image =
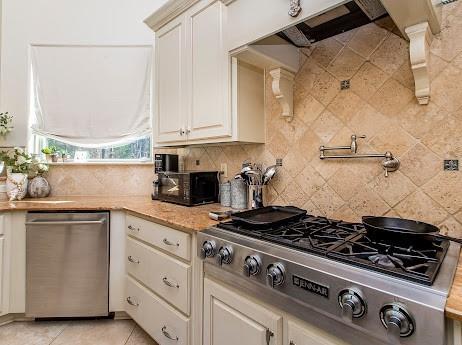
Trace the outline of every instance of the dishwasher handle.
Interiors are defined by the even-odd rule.
[[[103,224],[107,221],[105,219],[101,219],[99,220],[95,220],[71,221],[48,221],[32,220],[28,222],[24,223],[29,226],[30,225],[34,226],[37,225],[88,225]]]

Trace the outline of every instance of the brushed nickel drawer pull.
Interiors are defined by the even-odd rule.
[[[133,258],[132,256],[128,256],[128,261],[132,263],[139,264],[140,264],[140,261],[138,260],[133,259]]]
[[[293,343],[292,339],[289,344],[290,345],[296,345],[294,341]]]
[[[176,244],[172,242],[171,242],[166,238],[164,238],[163,241],[163,243],[169,246],[175,246],[179,247],[180,245],[180,243],[176,243]]]
[[[138,231],[139,233],[140,229],[138,228],[136,228],[131,225],[128,225],[128,229],[132,231]]]
[[[138,307],[140,304],[138,302],[134,302],[131,297],[130,295],[129,298],[128,296],[126,300],[127,302],[127,303],[133,306]]]
[[[171,336],[167,331],[167,327],[165,326],[163,326],[161,330],[164,336],[169,339],[172,340],[177,341],[180,339],[177,337]]]
[[[163,277],[163,279],[162,279],[165,285],[166,285],[173,288],[178,288],[180,287],[179,284],[170,282],[167,277]]]

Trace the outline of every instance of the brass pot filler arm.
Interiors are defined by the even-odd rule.
[[[350,146],[344,146],[330,147],[320,146],[320,160],[329,159],[351,159],[355,158],[359,159],[370,158],[384,158],[382,161],[382,166],[385,172],[385,177],[389,177],[387,173],[397,171],[400,165],[400,162],[392,153],[388,151],[383,154],[378,154],[374,153],[368,154],[357,154],[358,146],[357,139],[362,138],[366,138],[366,135],[358,136],[354,134],[351,137],[351,142]],[[338,151],[340,150],[348,150],[352,153],[348,154],[336,154],[326,155],[326,151]]]

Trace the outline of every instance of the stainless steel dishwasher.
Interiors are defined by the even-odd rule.
[[[37,318],[79,317],[88,317],[109,316],[109,212],[28,212],[26,222],[26,316]]]

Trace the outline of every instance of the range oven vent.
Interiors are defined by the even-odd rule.
[[[280,32],[276,34],[297,47],[307,47],[314,43],[356,28],[367,24],[387,15],[387,12],[379,0],[353,0],[334,8],[326,12]]]

